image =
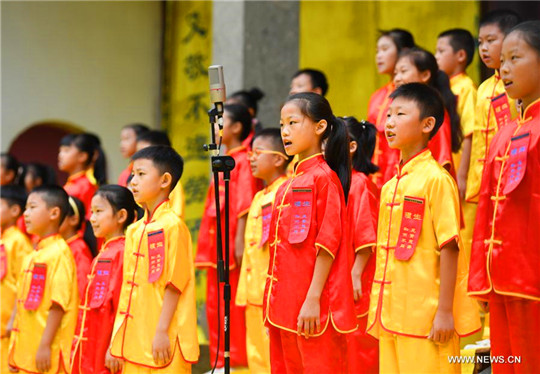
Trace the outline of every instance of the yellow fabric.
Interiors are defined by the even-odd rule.
[[[176,215],[182,219],[184,219],[185,205],[185,197],[184,190],[180,181],[179,180],[175,188],[171,192],[169,196],[171,208]]]
[[[9,337],[4,337],[6,338],[1,338],[0,343],[1,347],[0,368],[0,373],[2,374],[6,374],[10,373],[9,370],[8,360],[9,344]]]
[[[5,276],[1,281],[0,286],[1,312],[1,336],[5,336],[7,323],[9,322],[15,304],[17,283],[24,257],[33,251],[32,244],[26,235],[16,226],[11,226],[2,232],[0,241],[4,246],[7,259],[7,272]],[[2,361],[5,362],[6,357],[2,355]]]
[[[246,345],[248,365],[250,372],[259,374],[270,373],[270,365],[269,338],[268,333],[263,321],[263,308],[259,306],[255,306],[248,304],[246,307],[246,328],[247,334]]]
[[[123,274],[124,278],[113,333],[111,353],[115,356],[122,357],[131,362],[155,368],[152,351],[152,343],[162,308],[165,289],[169,284],[181,292],[177,307],[169,328],[169,338],[172,345],[178,339],[183,357],[190,362],[197,362],[199,353],[195,301],[195,281],[190,233],[184,223],[172,210],[168,201],[164,202],[155,210],[150,222],[146,223],[149,218],[147,214],[139,221],[129,227],[126,234],[126,243],[124,255]],[[153,283],[148,283],[149,263],[147,234],[163,229],[164,235],[164,267],[161,276]]]
[[[457,98],[457,105],[456,109],[460,119],[461,128],[464,137],[471,136],[473,131],[475,118],[475,110],[477,94],[477,89],[474,83],[470,77],[464,73],[462,73],[451,77],[450,82],[452,91]],[[462,150],[456,153],[453,153],[453,159],[456,170],[458,169],[461,158],[461,154]]]
[[[438,304],[440,275],[440,247],[455,238],[462,249],[462,243],[459,239],[460,223],[460,216],[458,194],[455,182],[448,172],[434,160],[429,150],[425,150],[402,166],[399,182],[396,175],[382,187],[378,226],[376,257],[376,269],[370,302],[368,325],[369,332],[376,337],[380,334],[380,320],[384,328],[396,333],[425,337],[429,335]],[[397,260],[394,255],[394,249],[397,244],[403,213],[404,196],[425,199],[424,214],[420,234],[415,252],[408,261]],[[477,308],[472,299],[467,297],[467,267],[464,254],[460,251],[455,292],[453,313],[456,332],[461,335],[468,334],[480,328],[480,322]],[[383,293],[379,299],[382,288]]]
[[[382,331],[379,338],[379,373],[384,374],[419,374],[448,373],[459,374],[462,366],[458,363],[449,363],[448,356],[459,356],[460,352],[459,345],[459,337],[455,334],[446,344],[442,345],[436,344],[432,341],[427,339],[419,339],[390,334],[386,331]]]
[[[276,180],[270,185],[257,193],[254,197],[247,217],[245,235],[245,247],[236,298],[236,304],[242,306],[249,304],[262,306],[269,262],[269,255],[268,242],[261,249],[260,245],[262,234],[262,207],[269,203],[273,204],[279,186],[288,179],[285,175]]]
[[[408,30],[414,35],[416,43],[435,53],[438,32],[458,27],[469,30],[473,35],[477,35],[480,12],[480,2],[476,1],[358,1],[318,1],[304,0],[300,2],[299,26],[299,68],[314,68],[322,70],[328,78],[329,89],[326,97],[332,105],[333,111],[342,115],[355,116],[359,119],[367,117],[367,104],[372,93],[388,82],[388,75],[378,74],[375,61],[376,45],[380,30],[388,30],[398,27]],[[477,56],[466,71],[475,81],[479,82],[479,68],[480,60]],[[361,34],[362,43],[358,42]],[[332,20],[330,27],[328,20]]]
[[[461,230],[461,237],[463,245],[463,249],[465,256],[467,267],[470,261],[472,244],[472,240],[475,221],[476,216],[477,204],[468,202],[463,200],[462,202],[462,209],[464,222],[464,226]]]
[[[124,366],[121,374],[151,374],[155,373],[164,374],[187,374],[191,373],[191,364],[185,361],[182,356],[179,348],[176,343],[173,359],[170,364],[166,367],[161,369],[155,369],[142,366],[138,365],[128,362],[124,362]]]
[[[505,92],[504,85],[496,70],[496,73],[481,84],[478,89],[475,113],[475,120],[472,139],[470,165],[468,175],[466,194],[466,200],[472,202],[478,202],[482,175],[484,167],[484,160],[487,156],[487,152],[492,139],[497,132],[498,128],[494,113],[491,106],[491,98],[499,95]],[[512,119],[516,118],[517,114],[517,109],[514,100],[508,98]]]
[[[471,361],[467,361],[461,364],[461,374],[473,374],[476,366],[473,360],[475,359],[473,359],[476,355],[476,349],[462,349],[460,353],[461,357],[469,357]]]
[[[53,302],[61,306],[65,313],[51,346],[51,366],[50,373],[58,373],[61,356],[65,368],[69,368],[69,361],[72,341],[77,321],[79,298],[75,262],[70,248],[60,235],[53,235],[41,240],[36,249],[24,259],[17,287],[17,312],[11,337],[10,344],[9,363],[26,371],[36,372],[35,359],[38,347],[46,325],[48,314]],[[27,311],[24,306],[30,287],[34,264],[46,264],[47,268],[46,278],[43,296],[37,311]]]

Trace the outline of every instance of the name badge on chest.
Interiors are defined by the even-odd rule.
[[[112,266],[112,259],[99,259],[95,269],[94,286],[89,307],[94,309],[102,306],[105,300],[107,294],[110,281]]]
[[[404,196],[403,212],[399,236],[398,239],[395,250],[395,258],[404,261],[408,261],[413,255],[417,245],[421,231],[424,214],[424,210],[425,200],[421,198]]]
[[[148,281],[152,283],[158,280],[162,273],[164,265],[165,247],[165,240],[164,233],[163,229],[162,229],[148,233],[148,240],[149,272]]]
[[[35,263],[32,272],[32,277],[30,286],[26,300],[24,306],[26,310],[37,310],[42,300],[45,289],[47,269],[47,265],[40,263]]]
[[[262,230],[261,241],[259,245],[262,248],[269,238],[270,229],[270,225],[272,213],[272,203],[270,203],[263,205],[261,211],[262,225]]]
[[[497,96],[491,99],[491,103],[496,120],[499,129],[511,121],[511,116],[510,105],[506,93]]]
[[[290,244],[297,244],[302,242],[306,239],[309,232],[311,220],[313,197],[312,189],[308,188],[293,188],[292,191],[293,199],[293,203],[291,207],[291,225],[288,238]]]
[[[526,170],[527,162],[528,149],[530,138],[530,133],[525,133],[511,138],[508,162],[505,169],[506,182],[503,189],[503,194],[505,195],[511,193],[519,185],[523,178]]]
[[[8,264],[7,255],[4,244],[0,244],[0,280],[3,280],[7,273],[7,266]]]

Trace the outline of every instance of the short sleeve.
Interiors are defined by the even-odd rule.
[[[355,197],[354,217],[354,221],[351,227],[351,234],[353,237],[352,241],[355,252],[366,247],[375,245],[376,243],[377,215],[378,205],[376,198],[368,189],[365,185],[359,196]]]
[[[76,295],[72,295],[73,285],[76,281],[75,274],[75,267],[74,260],[70,257],[71,253],[61,253],[58,257],[56,266],[52,269],[50,291],[51,289],[51,301],[58,304],[65,312],[69,306],[70,302]]]
[[[322,248],[328,252],[331,256],[335,258],[341,242],[343,233],[342,230],[342,200],[339,189],[332,181],[328,181],[317,193],[316,197],[316,206],[317,232],[315,244],[318,250]]]
[[[458,98],[459,102],[460,102],[458,106],[461,108],[460,118],[463,135],[465,137],[472,135],[474,129],[476,100],[477,92],[474,86],[471,85],[466,87],[460,94]]]
[[[433,226],[437,242],[439,249],[454,239],[459,243],[460,227],[460,208],[457,187],[450,174],[444,173],[433,180],[429,193],[429,205],[433,222]]]
[[[181,223],[181,224],[170,226],[167,231],[166,248],[166,284],[171,285],[179,291],[183,292],[188,284],[193,275],[193,265],[191,239],[189,232],[185,224]]]

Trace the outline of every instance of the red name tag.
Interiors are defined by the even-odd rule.
[[[149,266],[149,274],[148,281],[152,283],[159,279],[162,273],[164,265],[164,253],[165,241],[163,229],[162,229],[148,233],[148,244]]]
[[[312,202],[313,198],[312,189],[301,189],[303,188],[295,189],[293,188],[292,192],[293,196],[293,203],[291,209],[291,225],[289,233],[289,243],[296,244],[303,242],[306,238],[308,234],[310,226],[312,211]]]
[[[7,273],[7,255],[6,253],[4,244],[0,244],[0,280],[3,280]]]
[[[93,280],[93,290],[89,307],[92,308],[98,308],[104,303],[108,290],[110,280],[112,265],[112,259],[99,259],[95,269],[95,276]]]
[[[417,245],[421,230],[424,214],[424,210],[425,200],[421,198],[411,197],[404,197],[403,212],[402,220],[397,244],[395,250],[395,259],[406,261],[410,259],[414,253],[415,249]]]
[[[501,94],[491,99],[493,109],[497,124],[499,129],[511,121],[511,116],[510,105],[506,93]]]
[[[262,213],[261,211],[262,219],[262,232],[261,241],[259,245],[261,247],[263,247],[266,242],[268,241],[270,230],[270,225],[272,213],[272,205],[273,204],[269,203],[263,206],[262,207]]]
[[[530,133],[525,133],[511,138],[511,143],[509,153],[509,157],[505,172],[506,178],[506,182],[503,189],[503,194],[505,195],[511,192],[519,185],[523,178],[526,170],[528,149],[530,137]]]
[[[32,277],[30,287],[24,306],[26,310],[37,310],[42,300],[45,288],[47,268],[46,264],[35,263],[32,271]]]

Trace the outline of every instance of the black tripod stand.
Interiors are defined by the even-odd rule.
[[[219,316],[220,312],[219,295],[219,283],[224,283],[224,290],[223,294],[224,306],[224,370],[225,374],[230,374],[230,309],[231,289],[229,281],[229,224],[229,211],[230,207],[229,198],[229,192],[230,172],[235,168],[235,162],[233,158],[229,156],[220,156],[214,129],[217,121],[221,133],[222,129],[222,125],[219,119],[222,118],[223,105],[217,102],[215,108],[208,111],[209,120],[211,128],[211,133],[212,143],[204,146],[205,150],[211,152],[211,163],[213,176],[216,213],[216,237],[217,261],[218,283],[218,336],[217,343],[216,362],[219,355],[219,341],[220,331]],[[223,247],[219,190],[219,173],[223,173],[225,202],[224,203],[224,241],[225,243],[223,252]]]

